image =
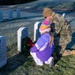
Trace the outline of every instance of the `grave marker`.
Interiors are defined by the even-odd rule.
[[[66,13],[64,13],[61,15],[65,18],[66,17]]]
[[[41,24],[41,22],[36,22],[34,25],[34,41],[37,41],[40,36],[39,28]]]
[[[17,14],[17,18],[21,18],[21,10],[19,9],[16,10]]]
[[[0,36],[0,68],[3,66],[7,63],[6,52],[7,52],[6,49],[6,38],[4,36]]]
[[[17,38],[18,50],[20,53],[22,50],[22,39],[28,36],[28,28],[24,27],[22,27],[18,29],[17,34]]]
[[[8,10],[8,19],[11,20],[13,19],[13,10]]]

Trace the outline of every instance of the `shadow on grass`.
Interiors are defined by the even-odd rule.
[[[25,65],[25,67],[30,65],[29,64],[31,62],[31,59],[29,57],[30,55],[28,47],[27,48],[25,44],[26,44],[26,38],[25,39],[24,38],[22,42],[23,43],[22,46],[23,48],[22,48],[22,51],[19,53],[14,52],[15,53],[15,55],[13,55],[13,52],[10,52],[11,53],[11,57],[7,59],[7,64],[0,69],[0,75],[9,75],[12,72],[17,69],[18,67],[23,66],[23,65],[26,62],[27,64]],[[30,61],[29,63],[27,61]],[[13,55],[13,56],[12,55]]]
[[[75,32],[73,33],[72,34],[71,42],[66,46],[66,49],[74,50],[75,48],[74,44],[75,46]]]
[[[28,59],[28,57],[21,53],[19,53],[7,59],[7,64],[0,69],[0,75],[9,75],[9,73],[10,73],[16,69],[20,66],[24,64]]]
[[[16,1],[10,0],[12,1],[8,0],[7,1],[5,0],[0,0],[0,5],[11,5],[20,4],[32,2],[37,1],[35,0],[14,0]]]

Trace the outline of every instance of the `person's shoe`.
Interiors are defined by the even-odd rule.
[[[43,66],[43,64],[38,65],[40,64],[36,64],[36,66]]]
[[[50,61],[51,59],[49,66],[51,69],[54,65],[54,57],[50,57]]]
[[[43,66],[43,65],[42,61],[41,63],[36,63],[36,66]]]

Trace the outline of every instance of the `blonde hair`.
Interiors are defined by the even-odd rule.
[[[54,37],[52,33],[50,31],[50,45],[51,47],[54,40]]]

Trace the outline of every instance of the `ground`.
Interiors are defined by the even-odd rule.
[[[18,8],[22,8],[22,12],[23,14],[25,11],[25,15],[27,16],[21,15],[24,16],[23,18],[19,19],[15,19],[11,21],[8,20],[0,23],[0,35],[6,36],[7,42],[7,63],[4,67],[0,69],[0,75],[75,75],[75,55],[64,56],[64,57],[62,56],[58,57],[58,58],[55,62],[55,63],[54,67],[50,69],[49,66],[50,65],[45,65],[41,67],[35,65],[35,64],[31,56],[30,55],[22,54],[17,51],[17,30],[21,27],[27,27],[28,29],[29,36],[33,41],[33,32],[34,24],[36,21],[40,21],[41,22],[44,18],[43,19],[42,14],[40,8],[41,10],[44,6],[45,8],[45,5],[43,3],[45,0],[44,1],[40,0],[36,1],[38,2],[35,2],[27,4],[23,5],[25,4],[21,5],[9,6],[1,7],[1,9],[5,11],[6,10],[12,8],[12,9],[16,9],[18,6]],[[74,11],[70,13],[68,13],[66,14],[66,18],[71,24],[71,28],[73,33],[74,34],[75,30],[75,11]],[[30,8],[30,4],[33,7],[35,7],[33,11],[32,9],[34,8]],[[74,44],[70,44],[74,47],[72,48],[75,48],[74,46],[75,42],[72,43]],[[43,1],[40,3],[42,3],[42,7],[41,4],[37,1]],[[39,4],[39,6],[37,5],[35,4]],[[23,9],[24,7],[25,9],[24,11]],[[37,9],[37,10],[35,9],[36,7]],[[73,36],[74,39],[74,35],[73,35]],[[68,0],[64,0],[66,1]],[[48,1],[50,0],[47,0]]]

